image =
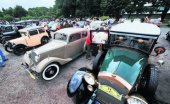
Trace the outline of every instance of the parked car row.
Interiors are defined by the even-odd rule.
[[[156,91],[158,83],[158,70],[156,66],[149,62],[149,56],[154,49],[156,56],[165,52],[165,47],[158,47],[154,48],[155,44],[156,44],[160,34],[161,33],[160,28],[153,24],[141,23],[136,22],[134,23],[122,23],[112,26],[110,30],[91,30],[90,32],[85,28],[73,28],[75,27],[65,28],[61,29],[55,32],[53,38],[49,41],[49,34],[45,31],[43,27],[39,26],[21,29],[18,31],[21,35],[21,37],[7,41],[4,46],[6,51],[18,55],[23,55],[23,63],[22,65],[27,72],[33,77],[38,76],[42,77],[44,80],[48,81],[56,78],[61,70],[61,66],[73,60],[84,52],[84,46],[85,40],[88,34],[90,34],[91,45],[100,45],[102,49],[98,53],[94,60],[92,69],[86,68],[81,68],[76,71],[70,79],[67,86],[67,93],[69,97],[73,97],[74,101],[78,104],[120,104],[148,104],[148,97],[153,97]],[[96,26],[100,27],[103,22],[97,22],[91,25],[96,29]],[[28,51],[26,50],[37,46],[41,46]]]
[[[5,44],[6,41],[17,38],[21,36],[18,31],[19,30],[25,28],[21,25],[1,25],[0,28],[0,43]]]

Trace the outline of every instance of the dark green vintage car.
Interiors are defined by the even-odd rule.
[[[158,83],[158,71],[157,67],[149,62],[149,57],[153,49],[156,53],[155,56],[156,56],[166,51],[163,47],[158,47],[154,48],[155,44],[156,44],[160,34],[160,29],[156,25],[143,23],[123,23],[112,27],[108,35],[107,31],[91,31],[91,40],[92,44],[98,44],[102,50],[101,49],[93,62],[93,69],[83,68],[79,69],[72,77],[69,82],[67,88],[68,97],[69,96],[74,98],[75,103],[79,104],[83,103],[94,104],[148,104],[147,98],[152,98],[156,91]]]

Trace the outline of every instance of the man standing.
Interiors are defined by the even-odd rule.
[[[91,51],[90,42],[91,44],[90,36],[90,32],[88,32],[88,34],[86,38],[85,46],[87,50],[86,53],[87,51],[86,58],[90,60],[91,58]]]

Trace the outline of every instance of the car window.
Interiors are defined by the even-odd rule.
[[[46,31],[43,29],[39,29],[39,33],[44,33]]]
[[[63,33],[57,33],[55,34],[54,35],[54,39],[58,40],[67,41],[67,35]]]
[[[33,31],[29,31],[30,36],[37,35],[38,33],[38,31],[36,30],[31,30]]]
[[[77,40],[81,38],[81,37],[80,33],[75,33],[77,34],[72,34],[70,37],[69,43],[70,42],[72,42]]]
[[[85,31],[82,32],[82,37],[86,37],[87,36],[87,32]]]
[[[12,26],[8,26],[4,28],[6,29],[5,30],[6,32],[13,31],[13,30]]]
[[[21,36],[27,36],[27,33],[25,32],[20,32]]]

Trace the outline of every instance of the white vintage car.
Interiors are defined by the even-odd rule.
[[[45,80],[51,80],[55,78],[58,74],[60,69],[60,66],[65,64],[69,62],[75,58],[83,53],[83,48],[87,34],[88,33],[86,29],[82,28],[63,28],[65,29],[58,30],[54,35],[54,39],[47,44],[36,49],[26,53],[24,56],[24,61],[23,65],[26,66],[26,70],[30,73],[30,71],[38,73],[41,73],[42,78]]]

